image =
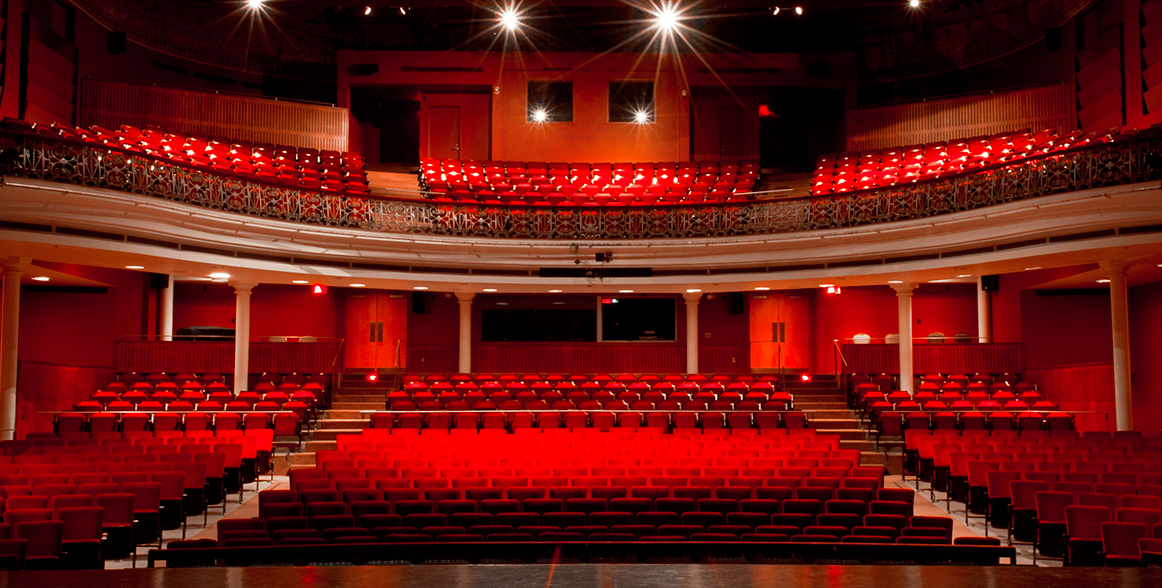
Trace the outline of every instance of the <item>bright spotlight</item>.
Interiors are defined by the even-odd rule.
[[[796,5],[795,10],[796,15],[800,15],[800,17],[803,13],[803,9],[801,6],[797,6]]]
[[[370,16],[372,12],[372,7],[370,6],[366,6],[364,11],[364,15],[366,16]]]
[[[908,3],[911,8],[919,8],[921,3],[920,0],[909,0],[909,3]]]
[[[502,28],[510,32],[515,32],[520,28],[521,24],[520,15],[516,8],[512,5],[508,5],[498,10],[497,15],[498,21]]]
[[[533,116],[534,121],[540,123],[546,122],[548,118],[548,114],[546,110],[541,108],[534,111]]]
[[[679,13],[676,7],[672,4],[662,4],[659,10],[655,14],[655,26],[665,32],[672,32],[677,26],[679,17]]]
[[[634,117],[636,123],[643,124],[649,122],[650,117],[648,112],[644,110],[640,110],[635,112]]]
[[[781,12],[781,8],[776,6],[773,10],[773,15],[776,16]]]
[[[252,11],[259,11],[264,9],[265,0],[245,0],[246,7]]]

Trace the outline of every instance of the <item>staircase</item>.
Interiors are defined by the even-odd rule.
[[[366,370],[361,372],[351,371],[342,374],[337,389],[332,392],[330,408],[320,415],[304,446],[304,451],[291,455],[289,465],[290,469],[315,467],[314,451],[337,449],[336,437],[341,434],[357,434],[368,425],[368,417],[361,411],[380,411],[385,409],[387,395],[392,389],[387,377],[375,382],[366,381]]]
[[[403,173],[379,171],[368,171],[367,174],[369,187],[372,194],[418,199],[423,198],[419,193],[418,175],[414,173]]]
[[[869,440],[868,431],[862,427],[860,419],[848,408],[845,393],[834,375],[814,375],[811,380],[806,382],[796,379],[787,379],[785,389],[794,397],[794,409],[806,412],[808,416],[808,426],[824,434],[837,434],[840,438],[840,448],[845,449],[856,449],[862,452],[861,465],[887,465],[887,456],[875,450],[873,441]]]

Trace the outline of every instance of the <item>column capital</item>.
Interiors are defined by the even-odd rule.
[[[9,273],[14,272],[19,273],[23,271],[26,266],[31,262],[30,258],[13,256],[5,259],[1,262],[5,273]]]
[[[700,300],[702,296],[702,292],[683,292],[683,297],[687,304],[697,304]]]
[[[470,303],[472,302],[476,295],[476,293],[470,292],[456,292],[455,294],[457,298],[461,304]]]
[[[1108,276],[1120,275],[1124,276],[1126,272],[1133,263],[1118,259],[1116,260],[1111,260],[1101,261],[1100,266],[1106,270]]]
[[[259,284],[248,282],[240,282],[232,281],[228,283],[233,287],[236,294],[248,294]]]
[[[918,285],[915,283],[900,283],[898,284],[890,284],[893,290],[895,290],[898,296],[912,296],[914,290]]]

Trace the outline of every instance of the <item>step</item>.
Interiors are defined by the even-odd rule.
[[[337,409],[333,408],[326,411],[320,420],[340,419],[357,420],[367,420],[368,416],[364,411],[373,409]]]
[[[360,431],[365,428],[369,428],[369,420],[357,418],[355,419],[328,419],[322,420],[316,423],[316,427],[312,438],[317,438],[320,431],[325,431],[339,429]]]
[[[291,468],[301,468],[305,467],[309,468],[315,466],[315,452],[298,452],[290,455],[289,464]]]
[[[313,460],[313,452],[317,451],[332,450],[337,450],[337,444],[335,440],[331,439],[332,440],[316,440],[306,441],[304,444],[305,451],[312,452],[312,462]]]
[[[340,434],[345,434],[357,435],[361,433],[364,427],[360,427],[354,428],[349,426],[348,428],[318,429],[314,430],[311,435],[311,440],[307,442],[309,444],[318,441],[334,442]]]
[[[331,396],[331,402],[383,402],[387,399],[387,394],[369,393],[361,393],[356,394],[354,393],[336,393]]]
[[[829,420],[851,420],[853,424],[857,424],[858,420],[853,418],[849,410],[831,410],[811,409],[796,407],[796,410],[802,410],[809,413],[809,418],[813,421],[820,419]]]
[[[862,431],[866,436],[866,430],[860,428],[856,420],[848,418],[813,418],[809,420],[809,425],[813,428],[821,430],[826,429],[830,430],[835,429],[857,430]]]
[[[383,400],[378,402],[346,402],[332,403],[330,409],[333,410],[355,410],[360,411],[364,410],[381,411],[386,409],[386,404]]]

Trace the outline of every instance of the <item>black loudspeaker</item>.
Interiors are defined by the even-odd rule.
[[[347,70],[349,75],[354,77],[363,76],[370,76],[378,73],[380,65],[372,63],[373,64],[355,64],[348,66]]]
[[[1045,28],[1044,43],[1046,51],[1054,52],[1059,51],[1062,47],[1063,38],[1062,35],[1062,29],[1057,27]]]
[[[125,53],[127,45],[127,40],[126,33],[121,31],[109,31],[107,37],[107,49],[110,54],[121,54]]]
[[[167,274],[151,273],[150,276],[150,287],[156,289],[164,289],[168,288],[169,282],[169,278]]]
[[[728,307],[728,312],[735,315],[743,313],[744,305],[744,295],[741,293],[729,293],[726,295]]]
[[[412,303],[412,309],[415,314],[423,314],[427,312],[427,299],[424,292],[413,292]]]
[[[999,275],[984,275],[981,280],[981,290],[991,292],[999,290]]]

